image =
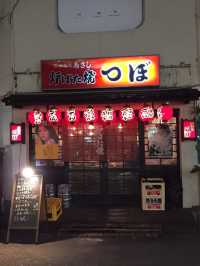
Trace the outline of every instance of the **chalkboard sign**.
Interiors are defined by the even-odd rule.
[[[42,194],[43,176],[39,175],[33,175],[29,178],[25,177],[21,175],[17,175],[13,189],[13,192],[11,205],[9,221],[7,238],[7,242],[9,242],[10,230],[24,230],[28,229],[32,230],[36,230],[36,237],[35,241],[37,242],[38,240],[39,222],[40,216],[41,198]]]

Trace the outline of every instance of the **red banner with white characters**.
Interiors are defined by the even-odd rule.
[[[151,56],[118,57],[112,58],[100,58],[78,59],[49,60],[41,61],[42,83],[42,89],[45,90],[67,89],[88,88],[100,88],[123,87],[133,87],[156,86],[160,85],[159,68],[159,63],[160,59],[159,56],[153,55]]]
[[[185,140],[196,140],[196,137],[197,135],[195,121],[193,120],[186,120],[188,119],[184,120],[183,118],[182,123],[182,139]]]
[[[11,144],[18,143],[25,143],[25,124],[23,123],[19,124],[15,123],[11,123],[10,126],[10,142]]]

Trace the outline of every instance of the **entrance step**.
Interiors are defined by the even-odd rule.
[[[150,237],[157,237],[161,235],[170,233],[175,234],[190,233],[194,233],[196,229],[193,217],[191,211],[186,209],[176,210],[154,213],[146,213],[139,209],[129,208],[112,208],[108,209],[98,208],[70,208],[65,210],[64,211],[63,216],[55,223],[47,223],[41,227],[41,232],[50,234],[51,235],[57,235],[58,239],[66,237],[94,237],[103,236],[114,237],[121,236],[134,238],[139,236]]]
[[[60,228],[58,231],[58,236],[69,237],[120,237],[125,237],[134,238],[140,236],[148,237],[152,237],[154,238],[159,237],[162,233],[162,226],[159,224],[150,225],[148,224],[110,224],[100,225],[94,224],[96,225],[82,224],[73,224],[73,225]]]

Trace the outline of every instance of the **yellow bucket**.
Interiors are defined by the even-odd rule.
[[[62,200],[61,198],[49,197],[51,198],[47,198],[47,209],[48,221],[57,221],[62,214]]]

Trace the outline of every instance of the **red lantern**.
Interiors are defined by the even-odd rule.
[[[123,107],[125,108],[121,109],[119,114],[120,118],[121,121],[126,122],[131,121],[135,118],[135,114],[133,108],[129,107]]]
[[[74,108],[76,107],[70,107],[65,111],[65,115],[64,118],[67,123],[73,123],[78,122],[80,117],[79,112]]]
[[[146,107],[145,107],[139,110],[139,116],[140,120],[144,122],[151,121],[154,119],[154,109],[152,107],[148,106]]]
[[[61,113],[58,109],[54,108],[51,108],[46,114],[46,118],[49,123],[58,123],[60,122],[62,118],[62,114]]]
[[[171,106],[167,105],[162,105],[164,106],[160,106],[157,110],[157,117],[162,120],[168,121],[169,120],[173,117],[173,110]]]
[[[113,109],[110,107],[106,107],[103,111],[102,109],[100,116],[101,116],[101,120],[104,122],[110,122],[114,121],[115,117],[115,113]]]
[[[28,113],[28,122],[33,125],[40,125],[44,120],[44,116],[43,112],[42,112],[38,110],[34,110],[34,111]]]
[[[83,113],[83,117],[86,123],[87,122],[96,122],[98,118],[98,114],[94,109],[92,106],[88,106],[88,107]]]

